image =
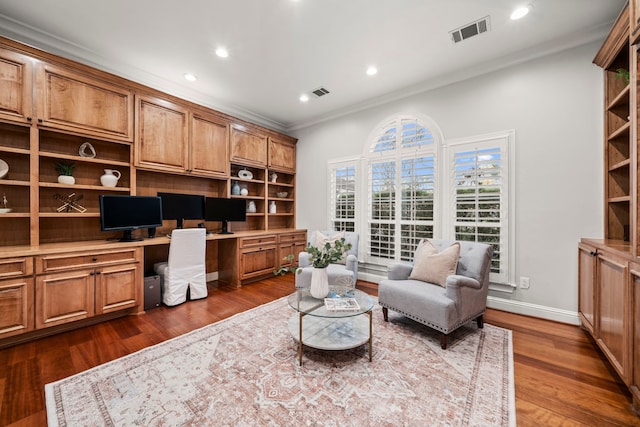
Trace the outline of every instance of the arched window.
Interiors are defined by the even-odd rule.
[[[490,243],[495,248],[490,279],[496,283],[514,283],[512,262],[514,209],[512,192],[514,188],[512,170],[514,131],[476,136],[453,141],[445,141],[437,124],[428,117],[414,114],[398,114],[383,121],[371,132],[365,144],[362,157],[329,162],[330,188],[330,227],[341,230],[357,231],[360,235],[360,252],[363,263],[369,266],[386,266],[395,261],[411,261],[418,243],[422,238],[439,238]]]

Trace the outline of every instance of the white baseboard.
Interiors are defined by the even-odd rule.
[[[487,301],[487,307],[512,313],[535,317],[553,321],[575,325],[580,325],[578,313],[572,311],[559,309],[546,306],[507,299],[500,298],[493,296],[488,296]],[[361,280],[377,283],[386,277],[369,273],[359,272],[357,277]]]
[[[218,280],[219,276],[218,272],[216,271],[214,272],[206,273],[206,281],[208,282]]]
[[[492,296],[488,296],[487,301],[487,307],[509,312],[519,314],[565,323],[575,325],[580,325],[579,317],[577,312],[529,303],[505,299]]]

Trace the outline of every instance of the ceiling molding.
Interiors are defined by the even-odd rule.
[[[0,14],[0,34],[3,36],[46,52],[63,57],[135,82],[177,97],[268,128],[280,132],[284,132],[287,125],[233,104],[223,103],[190,88],[176,84],[158,76],[125,63],[111,60],[104,57],[85,47],[27,25]]]
[[[611,28],[612,22],[575,33],[561,39],[555,39],[543,44],[532,47],[515,54],[503,57],[493,61],[489,61],[471,68],[430,80],[389,93],[379,97],[370,99],[364,102],[341,109],[311,120],[290,125],[284,128],[283,132],[291,132],[300,130],[348,115],[369,109],[418,94],[493,72],[566,50],[598,41],[603,41]]]

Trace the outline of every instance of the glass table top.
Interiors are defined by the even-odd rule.
[[[358,302],[359,309],[355,311],[328,311],[326,307],[324,299],[318,299],[313,297],[310,293],[309,288],[299,288],[292,294],[288,296],[288,303],[295,310],[304,314],[318,317],[337,318],[356,316],[366,313],[372,310],[373,306],[373,300],[369,295],[362,291],[354,288],[330,287],[330,291],[326,298],[353,298]]]

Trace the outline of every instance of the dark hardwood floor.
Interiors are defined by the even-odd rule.
[[[44,385],[200,327],[286,295],[293,291],[293,276],[275,277],[234,289],[212,285],[207,300],[194,301],[172,308],[162,307],[151,310],[140,316],[129,316],[0,350],[0,426],[46,426]],[[519,426],[640,426],[640,419],[632,411],[629,393],[589,337],[578,327],[488,309],[485,322],[513,330],[513,336],[517,420]],[[357,287],[373,295],[377,295],[377,285],[361,281]]]

